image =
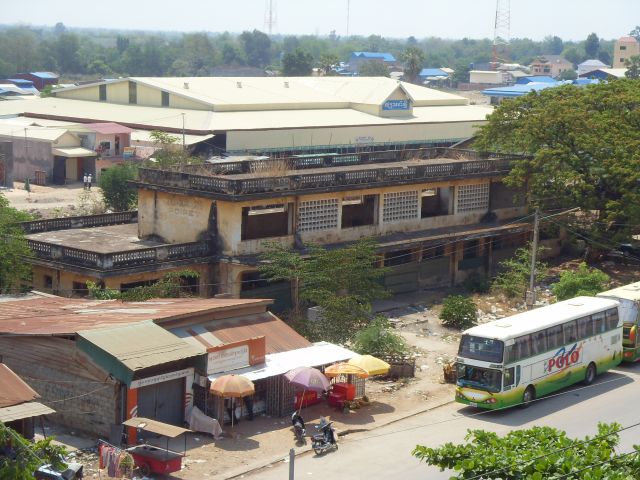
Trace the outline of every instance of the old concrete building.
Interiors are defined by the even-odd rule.
[[[379,245],[380,262],[393,268],[384,281],[394,293],[459,283],[474,274],[483,275],[493,271],[497,262],[513,253],[529,236],[530,224],[517,220],[527,214],[524,191],[515,191],[501,182],[509,171],[512,157],[479,154],[473,151],[439,148],[413,150],[298,156],[288,158],[229,160],[198,166],[184,166],[180,172],[145,168],[139,171],[139,212],[25,223],[30,244],[34,252],[34,286],[62,294],[82,292],[85,280],[96,279],[113,288],[125,288],[160,277],[163,271],[187,267],[200,271],[199,285],[193,285],[203,295],[222,293],[243,297],[277,298],[276,308],[285,308],[289,299],[288,284],[267,285],[256,272],[260,253],[265,250],[265,240],[302,250],[308,242],[334,247],[372,235]]]
[[[640,55],[640,43],[635,37],[629,36],[624,36],[617,40],[614,45],[613,62],[613,68],[622,68],[626,67],[626,63],[631,57]]]

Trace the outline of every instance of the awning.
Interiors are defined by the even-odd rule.
[[[55,413],[55,411],[49,407],[38,402],[29,402],[2,408],[0,408],[0,422],[6,423],[8,422]]]
[[[73,157],[85,157],[96,156],[97,154],[95,151],[81,147],[71,147],[67,148],[53,148],[53,154],[59,156],[72,158]]]
[[[320,366],[351,359],[358,354],[345,348],[326,342],[317,342],[313,346],[272,354],[266,354],[266,363],[227,372],[223,372],[209,375],[209,380],[214,380],[220,376],[230,373],[243,376],[253,381],[278,375],[283,374],[294,368],[303,366],[312,367]]]
[[[148,432],[159,434],[170,438],[174,438],[184,433],[190,432],[190,430],[143,417],[134,417],[123,422],[123,425],[138,429],[138,428]]]

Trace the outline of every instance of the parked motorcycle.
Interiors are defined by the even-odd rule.
[[[332,426],[333,422],[328,422],[324,417],[320,417],[320,425],[315,427],[322,432],[313,436],[313,441],[312,445],[314,452],[318,455],[320,455],[332,448],[338,449],[338,446],[335,431]]]
[[[292,415],[291,420],[294,430],[297,441],[301,443],[306,443],[306,430],[304,421],[302,417],[298,412],[299,411],[295,411]]]

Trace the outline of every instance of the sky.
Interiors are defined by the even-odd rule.
[[[495,14],[496,0],[271,0],[275,6],[277,24],[272,33],[284,34],[308,34],[327,35],[333,30],[341,37],[347,33],[347,5],[349,2],[349,34],[367,35],[376,34],[386,37],[405,38],[412,35],[418,38],[433,36],[445,38],[492,38]],[[2,7],[1,24],[52,25],[59,21],[71,27],[94,27],[145,30],[235,32],[258,29],[266,32],[265,22],[268,0],[66,0],[59,2],[48,0],[30,0],[26,2],[10,2]],[[596,32],[600,38],[611,39],[628,34],[631,29],[640,24],[640,0],[511,0],[511,37],[539,40],[549,35],[557,35],[566,40],[583,40],[590,32]]]

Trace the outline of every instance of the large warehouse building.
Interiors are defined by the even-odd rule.
[[[470,105],[468,99],[447,93],[382,77],[300,77],[246,78],[200,77],[144,78],[132,77],[70,87],[54,91],[54,97],[0,102],[0,117],[22,116],[80,122],[114,122],[138,130],[161,130],[180,135],[201,136],[203,146],[210,146],[211,150],[235,153],[270,153],[274,152],[303,153],[307,151],[342,152],[353,151],[365,146],[379,149],[449,145],[470,137],[491,111],[490,107]]]

